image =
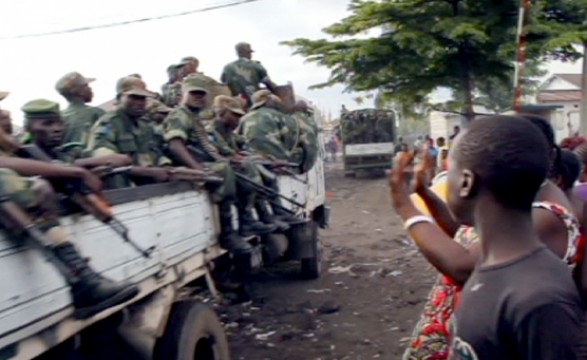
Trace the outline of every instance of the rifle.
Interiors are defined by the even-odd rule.
[[[152,253],[155,249],[155,245],[145,250],[141,247],[129,238],[129,229],[114,216],[110,207],[99,195],[91,191],[82,181],[76,180],[65,181],[63,188],[64,193],[77,205],[84,211],[109,226],[127,243],[146,258],[150,258]],[[51,162],[53,161],[45,152],[35,145],[26,145],[19,148],[18,153],[21,156],[32,159],[45,162]]]
[[[281,172],[282,172],[288,175],[293,179],[306,185],[308,184],[308,182],[297,177],[297,173],[288,168],[299,168],[300,165],[292,162],[288,162],[283,160],[276,160],[268,159],[264,157],[257,155],[253,155],[248,152],[242,152],[246,155],[246,160],[257,166],[257,169],[266,176],[273,179],[276,176],[269,176],[268,171],[260,170],[264,167],[273,168],[279,168]]]
[[[202,171],[183,167],[170,168],[169,172],[171,180],[176,181],[191,181],[208,183],[215,184],[220,184],[224,182],[223,178],[216,175],[214,172],[207,170]]]
[[[251,179],[244,175],[236,172],[235,173],[237,180],[243,181],[249,186],[262,195],[266,196],[267,198],[278,197],[285,200],[290,203],[300,208],[305,208],[304,205],[296,201],[285,196],[266,186],[257,183]]]
[[[68,283],[75,283],[79,278],[55,256],[52,250],[54,246],[52,241],[45,235],[31,219],[28,214],[24,211],[16,204],[10,200],[8,196],[4,194],[0,196],[0,223],[7,229],[20,232],[26,235],[32,245],[42,251],[48,261],[54,264],[59,272],[64,276]]]
[[[120,174],[129,172],[133,167],[134,166],[111,167],[113,166],[100,166],[90,169],[90,171],[95,175],[101,178],[103,178]]]

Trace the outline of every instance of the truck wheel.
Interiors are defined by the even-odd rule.
[[[223,328],[214,311],[209,307],[199,302],[192,300],[175,302],[164,334],[155,347],[155,359],[178,360],[230,360],[229,347]]]
[[[311,227],[311,235],[312,233],[311,244],[315,256],[308,258],[301,258],[301,266],[300,270],[302,278],[309,280],[317,279],[321,276],[322,268],[322,243],[318,233],[318,226],[315,222],[311,222],[305,225]]]

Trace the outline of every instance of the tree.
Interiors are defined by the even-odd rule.
[[[464,107],[464,115],[472,120],[475,94],[480,85],[494,80],[506,84],[511,80],[516,47],[516,30],[518,11],[518,0],[352,0],[349,7],[352,15],[324,29],[325,34],[333,36],[334,40],[321,39],[317,40],[297,39],[282,43],[294,47],[294,53],[304,56],[307,60],[328,67],[331,71],[330,79],[316,87],[345,84],[348,91],[365,91],[377,89],[404,104],[425,102],[431,92],[440,86],[447,87],[462,97],[457,99]],[[544,7],[566,14],[567,9],[560,9],[555,6],[557,0],[543,0],[547,5],[535,7],[532,13],[532,22],[528,29],[528,58],[538,59],[544,56],[557,56],[565,59],[577,55],[573,48],[550,41],[566,28],[554,17],[547,20],[542,12]],[[385,30],[378,36],[358,36],[367,32]]]

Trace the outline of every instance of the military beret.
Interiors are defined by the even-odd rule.
[[[117,95],[132,95],[150,97],[154,97],[156,94],[146,89],[146,83],[141,79],[135,76],[128,76],[118,80],[116,88]]]
[[[213,105],[216,111],[217,110],[227,109],[236,114],[244,115],[245,111],[243,110],[241,101],[236,98],[224,95],[219,95],[215,97]]]
[[[87,84],[96,80],[93,78],[87,78],[83,76],[77,72],[70,72],[59,79],[56,84],[55,87],[58,93],[62,94],[60,95],[70,94],[73,89],[79,86]]]
[[[58,103],[49,100],[43,99],[37,99],[28,102],[21,107],[21,109],[24,113],[27,119],[37,118],[56,117],[60,116],[60,108]]]
[[[209,93],[208,87],[210,82],[203,76],[199,74],[191,74],[185,78],[182,82],[182,92],[201,91]]]

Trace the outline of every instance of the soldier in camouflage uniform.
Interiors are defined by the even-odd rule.
[[[68,102],[69,106],[64,110],[62,115],[67,127],[64,141],[68,143],[75,142],[80,142],[84,147],[87,143],[87,137],[92,126],[99,118],[105,114],[105,111],[99,108],[86,105],[91,102],[93,97],[93,93],[89,84],[95,79],[83,77],[80,73],[72,72],[65,75],[57,81],[55,88]]]
[[[208,132],[212,140],[219,150],[222,155],[229,157],[241,157],[241,150],[244,145],[244,139],[233,131],[238,127],[240,120],[244,113],[240,99],[222,95],[215,97],[213,109],[216,115],[214,120],[208,128]],[[281,232],[286,231],[289,227],[289,223],[294,224],[299,222],[299,219],[285,212],[280,208],[276,206],[273,207],[274,216],[268,210],[267,200],[257,196],[255,207],[260,218],[263,222],[274,224]],[[279,189],[274,174],[260,165],[253,166],[248,165],[248,172],[253,174],[248,176],[255,179],[262,179],[264,185],[278,193]],[[279,198],[276,196],[269,198],[273,204],[279,204]],[[242,158],[246,161],[246,157]]]
[[[79,143],[64,143],[66,131],[66,126],[59,109],[59,104],[50,100],[38,99],[27,103],[22,107],[25,117],[25,126],[30,136],[29,141],[37,146],[53,159],[66,163],[90,169],[102,166],[108,166],[117,167],[126,166],[131,164],[131,160],[128,156],[120,154],[115,154],[97,157],[90,157],[91,154]]]
[[[38,178],[31,178],[21,177],[16,171],[22,175],[31,176],[41,176],[58,180],[69,179],[81,181],[93,190],[98,191],[101,185],[100,180],[88,171],[81,168],[17,158],[13,156],[5,156],[12,151],[4,148],[0,157],[0,195],[17,208],[30,214],[34,214],[36,226],[52,244],[45,249],[52,252],[56,258],[69,272],[66,279],[71,287],[73,302],[76,309],[75,316],[79,318],[88,318],[101,311],[113,306],[126,302],[138,294],[138,289],[135,285],[118,283],[104,278],[95,272],[88,264],[87,259],[83,258],[74,245],[70,235],[59,223],[60,210],[58,204],[58,199],[50,184],[46,181]],[[0,143],[4,146],[13,140],[0,129]],[[25,108],[27,111],[42,112],[43,108],[34,109],[30,106]]]
[[[115,154],[124,154],[129,156],[132,160],[133,167],[129,174],[130,179],[125,176],[123,181],[121,176],[116,176],[117,180],[110,186],[117,187],[126,187],[131,185],[130,180],[138,185],[156,182],[165,182],[170,180],[170,170],[162,167],[171,165],[171,160],[163,154],[163,145],[159,142],[156,131],[152,123],[146,119],[147,98],[155,96],[152,92],[146,89],[146,85],[142,80],[135,77],[126,77],[119,80],[117,84],[117,97],[119,104],[117,108],[101,117],[92,129],[89,137],[88,150],[92,151],[93,156],[101,156]]]
[[[299,101],[295,104],[293,117],[296,119],[299,130],[299,137],[298,146],[302,149],[303,155],[301,166],[302,173],[308,172],[314,165],[318,157],[319,150],[318,135],[319,130],[314,117],[313,112],[304,101]]]
[[[232,226],[230,206],[238,199],[237,205],[239,216],[239,228],[241,235],[264,234],[274,231],[275,227],[255,220],[250,209],[253,192],[240,186],[237,188],[235,175],[230,163],[232,161],[238,163],[245,173],[247,168],[239,162],[238,158],[227,153],[223,154],[210,140],[204,126],[199,118],[199,114],[206,106],[208,90],[206,78],[199,74],[195,74],[185,78],[182,84],[182,104],[169,115],[164,124],[165,138],[169,143],[169,151],[179,163],[194,169],[200,169],[205,166],[220,174],[224,179],[224,183],[218,188],[212,189],[212,199],[219,204],[222,231],[221,236],[221,245],[233,251],[246,252],[251,250],[250,245],[236,234]]]
[[[222,82],[229,86],[233,96],[240,96],[247,99],[249,107],[253,102],[252,98],[254,93],[260,90],[260,83],[264,84],[268,89],[274,92],[277,86],[271,80],[266,70],[260,62],[252,60],[252,55],[253,51],[250,44],[242,42],[237,44],[235,48],[239,59],[225,66],[221,78]]]
[[[176,64],[173,64],[167,67],[167,72],[169,80],[162,87],[162,101],[168,106],[173,107],[179,102],[176,89],[179,78],[179,74],[180,66]]]
[[[301,149],[298,145],[299,139],[299,128],[295,119],[283,111],[281,101],[278,97],[267,90],[261,90],[253,95],[253,102],[252,111],[243,117],[238,132],[244,136],[248,149],[259,155],[274,159],[301,164],[303,157],[303,153]]]

